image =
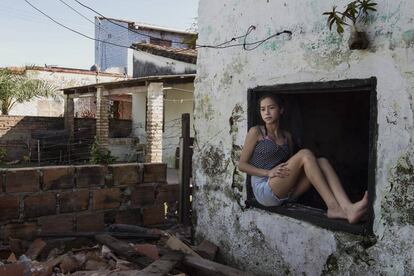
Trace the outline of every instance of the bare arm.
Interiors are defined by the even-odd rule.
[[[245,172],[250,175],[259,176],[268,176],[268,170],[258,168],[253,166],[248,163],[252,155],[257,142],[260,137],[259,131],[258,131],[257,127],[252,127],[249,131],[246,137],[245,141],[241,154],[239,164],[239,170]]]

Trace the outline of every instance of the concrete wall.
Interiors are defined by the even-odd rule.
[[[116,25],[105,19],[95,19],[96,23],[95,32],[95,38],[105,41],[129,47],[134,43],[149,43],[150,39],[148,35],[159,38],[180,42],[182,41],[182,36],[178,34],[167,33],[155,30],[137,30],[138,34],[132,31]],[[129,58],[131,51],[130,49],[119,47],[96,41],[95,44],[95,62],[103,72],[107,70],[123,73],[128,73],[128,75],[132,76],[132,71],[128,68]],[[173,43],[171,47],[180,48],[187,48],[187,44]],[[115,20],[116,24],[128,27],[128,23]]]
[[[10,238],[32,240],[39,234],[49,234],[102,231],[109,224],[115,223],[139,225],[148,225],[161,224],[165,222],[165,210],[164,203],[172,203],[178,201],[178,185],[166,185],[166,164],[146,164],[130,163],[105,166],[96,165],[48,167],[0,170],[0,225],[0,243],[8,243]]]
[[[171,87],[186,90],[186,91],[170,89],[164,90],[165,100],[164,102],[165,106],[165,123],[163,137],[163,162],[167,164],[170,168],[175,168],[175,156],[176,148],[179,147],[179,139],[181,136],[181,118],[183,113],[190,113],[190,132],[192,137],[194,132],[193,127],[193,93],[190,91],[194,91],[194,84],[190,83],[191,84],[185,84],[170,86]]]
[[[410,275],[414,273],[414,217],[413,213],[414,201],[414,153],[413,135],[414,55],[414,30],[412,26],[414,3],[410,1],[378,1],[378,12],[369,17],[366,29],[370,43],[369,49],[361,51],[350,51],[347,44],[349,33],[347,29],[343,36],[329,30],[322,12],[329,11],[334,4],[341,9],[348,2],[342,1],[293,0],[289,1],[201,0],[199,4],[199,44],[217,44],[245,33],[251,24],[257,27],[248,37],[246,41],[256,41],[282,30],[292,30],[292,37],[282,36],[268,40],[254,51],[244,51],[241,46],[223,50],[199,48],[195,97],[194,124],[196,143],[193,160],[195,192],[193,206],[196,222],[196,235],[199,239],[204,237],[218,244],[226,260],[259,275],[345,275]],[[375,220],[373,229],[376,241],[369,245],[363,237],[326,230],[301,221],[256,209],[245,209],[245,175],[237,170],[237,164],[247,130],[247,89],[262,85],[361,78],[368,78],[372,76],[377,77],[378,125],[376,184],[374,203]]]
[[[58,89],[70,87],[81,86],[101,82],[109,82],[126,79],[124,77],[116,76],[97,76],[93,74],[70,73],[66,72],[56,72],[37,70],[32,70],[26,70],[26,74],[32,78],[39,79],[47,81]],[[56,97],[44,98],[36,98],[28,102],[17,104],[12,108],[9,114],[11,115],[26,116],[63,116],[64,107],[64,101],[60,91],[56,91]],[[75,114],[81,114],[90,108],[94,108],[93,100],[86,98],[84,99],[77,99],[77,103],[75,105]]]
[[[178,61],[173,59],[155,55],[146,52],[140,51],[134,51],[134,55],[133,62],[134,64],[133,77],[139,77],[161,75],[187,74],[194,74],[196,71],[196,65],[194,64]]]

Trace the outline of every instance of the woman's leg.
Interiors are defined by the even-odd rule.
[[[283,178],[276,177],[269,179],[269,184],[273,192],[280,198],[286,197],[290,191],[294,190],[296,185],[300,179],[298,178],[303,170],[307,178],[321,196],[328,207],[327,216],[331,218],[347,218],[334,196],[328,185],[316,159],[312,152],[308,150],[301,150],[287,161],[287,166],[289,170],[289,175]],[[301,189],[305,187],[300,186]]]
[[[366,212],[366,208],[368,203],[367,193],[365,193],[364,197],[359,201],[353,204],[349,199],[343,188],[343,187],[335,171],[329,162],[326,158],[318,158],[317,160],[320,167],[327,180],[328,184],[334,195],[336,200],[341,207],[347,215],[349,222],[353,223],[358,221],[362,215]]]

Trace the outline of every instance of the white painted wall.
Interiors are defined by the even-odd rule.
[[[93,74],[70,73],[64,72],[54,72],[38,70],[26,70],[26,74],[32,78],[44,80],[49,82],[57,88],[57,90],[63,88],[87,85],[99,82],[108,82],[126,79],[124,77],[114,76],[97,76]],[[36,98],[31,101],[15,105],[10,111],[10,115],[33,116],[63,116],[64,104],[63,96],[61,91],[56,91],[56,97],[44,98]],[[75,113],[81,113],[83,105],[75,104]],[[86,101],[90,104],[89,100]]]
[[[162,75],[170,74],[168,75],[179,74],[194,74],[196,71],[196,65],[194,64],[184,62],[152,54],[142,51],[134,51],[134,55],[133,60],[137,67],[140,65],[150,64],[156,67]],[[156,75],[160,75],[160,73],[156,74],[148,72],[142,72],[138,76],[136,71],[133,76],[136,77],[149,76]],[[143,69],[135,68],[141,71],[146,71]]]
[[[193,159],[195,192],[193,207],[196,218],[196,237],[210,240],[220,246],[220,250],[229,262],[259,275],[320,275],[324,273],[335,275],[414,275],[414,190],[411,185],[414,181],[413,107],[414,85],[414,35],[413,18],[414,2],[406,0],[390,1],[378,0],[377,12],[369,18],[366,30],[371,44],[368,50],[350,51],[347,45],[348,31],[342,36],[328,30],[323,12],[328,11],[335,5],[341,9],[348,1],[293,0],[289,1],[211,0],[199,0],[199,44],[215,45],[234,37],[245,34],[251,24],[257,27],[247,38],[248,42],[259,40],[282,30],[292,30],[292,38],[285,36],[270,39],[253,51],[244,51],[241,46],[222,50],[199,48],[195,97],[194,126],[196,133],[196,145]],[[332,232],[301,221],[255,209],[244,209],[244,175],[236,169],[238,158],[247,130],[247,89],[261,85],[377,77],[378,123],[376,194],[374,205],[375,219],[374,232],[378,242],[367,249],[360,245],[361,237]],[[229,117],[234,118],[234,127],[230,128]]]

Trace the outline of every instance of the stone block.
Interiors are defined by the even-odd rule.
[[[89,213],[81,214],[77,215],[76,220],[76,231],[79,232],[96,232],[104,230],[105,226],[104,219],[104,213],[100,212],[101,213]]]
[[[164,163],[146,163],[144,164],[143,175],[143,181],[144,183],[153,182],[166,182],[167,169],[167,165]]]
[[[22,224],[9,224],[5,226],[4,233],[4,240],[6,241],[10,238],[26,240],[34,240],[38,233],[38,228],[36,224],[37,223],[24,223]]]
[[[60,212],[63,213],[76,212],[80,211],[87,210],[89,205],[89,193],[88,189],[83,191],[77,191],[63,192],[59,194],[60,208]]]
[[[144,225],[150,225],[163,224],[165,221],[165,209],[164,205],[159,205],[147,208],[146,208],[142,210],[143,222]]]
[[[156,195],[156,189],[157,185],[155,184],[143,184],[136,187],[132,190],[131,197],[131,206],[134,207],[139,207],[147,205],[152,205],[155,203]]]
[[[121,198],[121,194],[119,189],[117,188],[112,188],[108,189],[102,189],[93,191],[93,210],[118,208],[120,206]]]
[[[19,217],[19,196],[15,195],[13,196],[1,196],[0,199],[0,221],[11,219],[15,219]]]
[[[113,181],[114,185],[118,186],[119,185],[127,185],[138,184],[142,182],[142,178],[143,172],[142,167],[138,164],[134,163],[132,164],[117,164],[111,165],[110,164],[109,169],[112,174]]]
[[[33,168],[26,168],[22,169],[14,169],[5,171],[6,192],[10,193],[13,192],[35,192],[39,191],[40,187],[39,182],[39,174],[37,169]]]
[[[106,169],[104,166],[98,165],[86,165],[82,166],[76,166],[76,186],[79,187],[99,187],[104,185],[105,183]]]
[[[74,233],[74,216],[71,214],[62,214],[64,215],[59,215],[47,216],[39,218],[38,221],[41,227],[41,233],[44,234],[70,233]]]
[[[24,201],[24,217],[27,218],[37,217],[49,215],[56,214],[56,197],[55,193],[43,193],[41,194],[25,196]]]
[[[73,188],[74,184],[75,168],[71,166],[59,166],[53,167],[42,168],[43,176],[43,190],[62,189],[66,189]]]

